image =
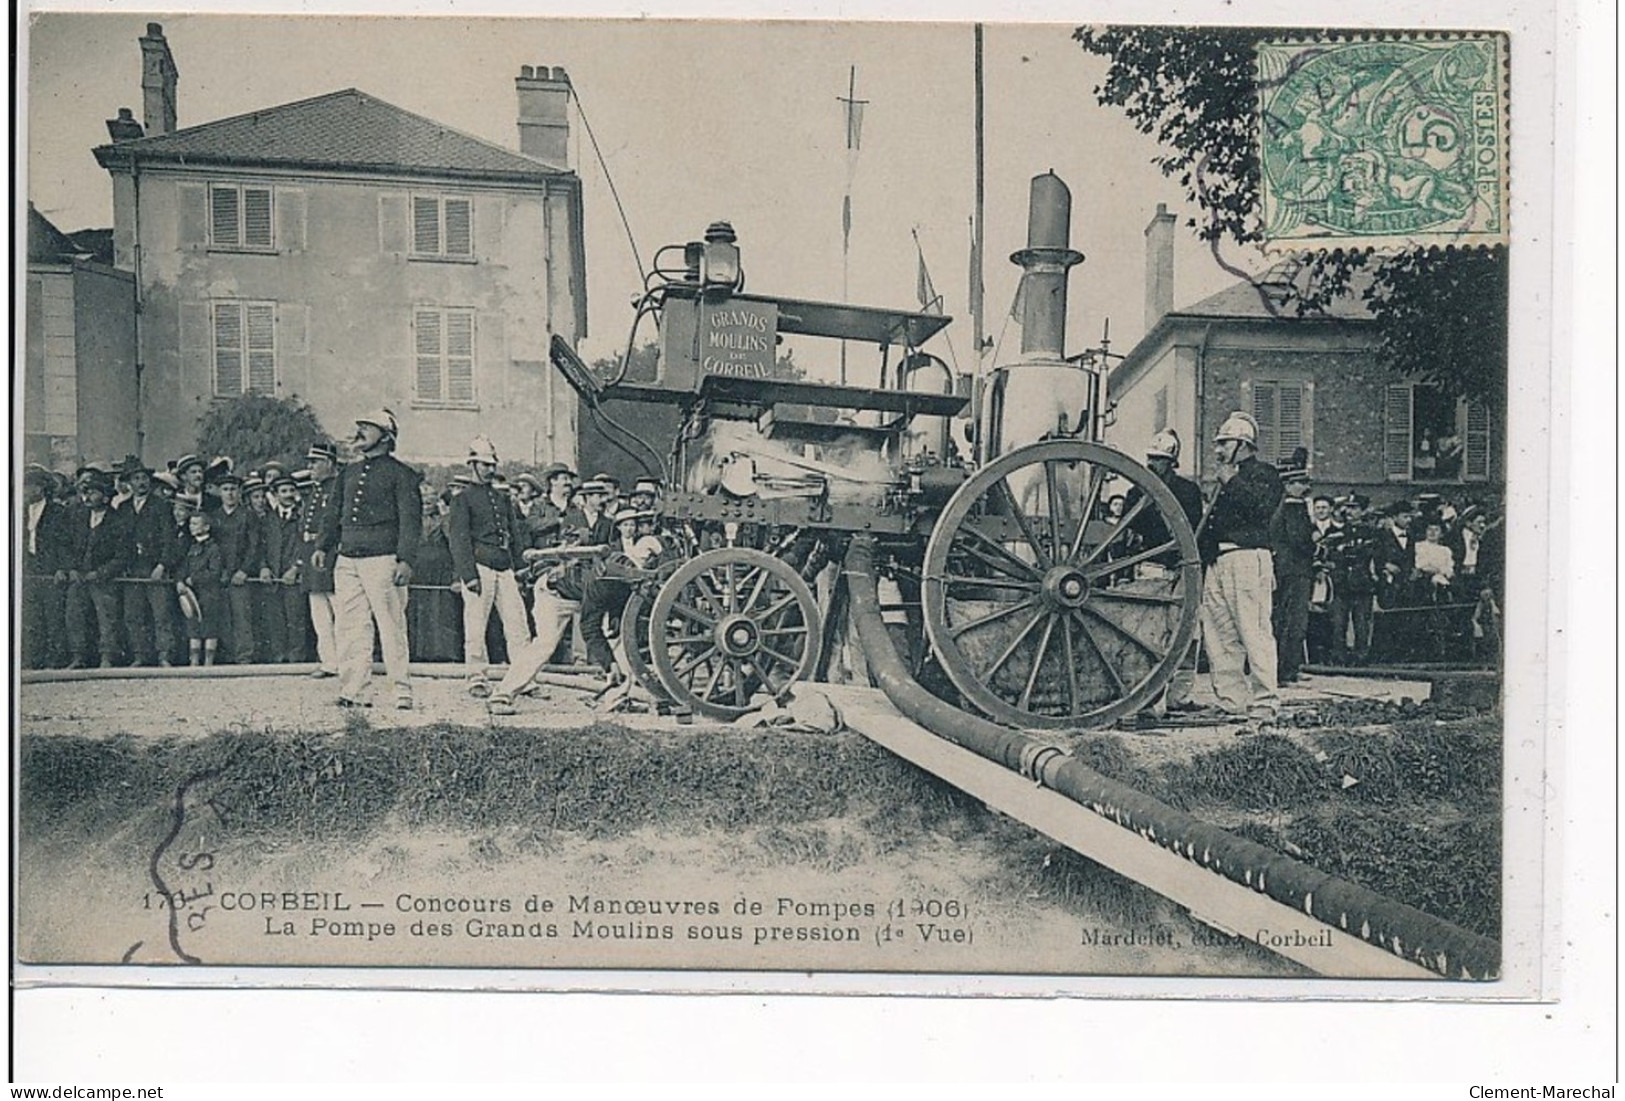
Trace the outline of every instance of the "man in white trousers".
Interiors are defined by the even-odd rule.
[[[318,668],[310,675],[316,678],[336,677],[338,673],[338,656],[335,623],[333,572],[330,564],[319,571],[312,562],[324,516],[336,506],[337,448],[323,439],[313,444],[307,452],[311,485],[299,512],[300,538],[297,554],[298,579],[307,597],[317,643]]]
[[[1214,440],[1219,486],[1198,545],[1206,568],[1201,613],[1203,640],[1207,648],[1214,690],[1225,710],[1246,721],[1246,733],[1267,731],[1275,722],[1279,707],[1276,646],[1272,625],[1272,605],[1275,586],[1270,524],[1284,494],[1277,469],[1257,459],[1258,426],[1250,415],[1238,412],[1230,414],[1218,429]]]
[[[394,415],[385,408],[358,418],[355,445],[359,459],[345,466],[337,479],[336,506],[325,516],[313,562],[320,569],[333,554],[334,592],[340,685],[339,706],[371,706],[371,665],[376,623],[388,679],[393,683],[396,709],[411,710],[414,704],[410,678],[406,615],[408,587],[421,537],[421,503],[418,472],[392,457],[398,431]]]
[[[470,696],[483,699],[491,696],[488,679],[487,624],[494,605],[500,618],[510,664],[530,641],[525,608],[514,570],[521,550],[520,519],[511,496],[490,484],[499,462],[493,443],[483,436],[472,441],[468,458],[472,483],[451,499],[448,533],[456,586],[463,601],[464,650]]]

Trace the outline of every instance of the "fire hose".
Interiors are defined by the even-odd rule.
[[[1448,978],[1493,979],[1500,973],[1500,948],[1496,942],[1225,831],[1086,767],[1066,750],[954,708],[916,683],[896,653],[881,615],[875,572],[874,537],[861,535],[853,540],[843,565],[850,593],[852,621],[875,683],[903,715],[951,743],[1012,770],[1200,866]]]

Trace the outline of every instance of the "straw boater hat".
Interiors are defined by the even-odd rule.
[[[1291,457],[1282,466],[1279,473],[1279,477],[1283,483],[1293,481],[1310,481],[1308,466],[1308,450],[1302,446],[1293,450]]]
[[[305,456],[307,460],[326,459],[331,462],[336,462],[338,458],[338,449],[332,442],[320,440],[312,443]]]
[[[196,622],[201,620],[202,616],[201,607],[193,590],[184,582],[177,583],[178,603],[183,616],[189,621]]]

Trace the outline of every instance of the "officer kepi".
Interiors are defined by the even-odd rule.
[[[1277,471],[1257,458],[1258,423],[1250,416],[1237,411],[1227,417],[1214,437],[1219,486],[1204,527],[1200,548],[1206,568],[1203,591],[1202,624],[1215,693],[1225,710],[1247,722],[1247,733],[1259,733],[1272,725],[1278,714],[1277,658],[1271,618],[1274,583],[1271,548],[1271,520],[1284,495]]]
[[[395,689],[395,707],[407,711],[413,707],[406,619],[408,587],[421,536],[420,474],[393,457],[398,431],[395,416],[386,408],[358,418],[354,443],[360,459],[343,467],[336,489],[337,507],[326,512],[312,562],[318,570],[336,553],[333,570],[341,706],[369,706],[374,623],[378,629],[386,672]]]

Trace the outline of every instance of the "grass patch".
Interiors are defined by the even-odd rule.
[[[590,838],[612,838],[649,826],[731,831],[857,815],[889,835],[910,836],[975,817],[975,802],[856,735],[800,735],[777,731],[718,731],[678,736],[640,732],[605,723],[562,732],[440,725],[382,732],[358,722],[342,734],[230,730],[190,742],[144,742],[131,738],[27,737],[23,743],[20,783],[22,831],[31,841],[105,835],[138,814],[167,815],[180,784],[207,774],[207,792],[236,836],[311,841],[367,834],[383,823],[480,831],[517,826],[536,834],[567,833]]]

